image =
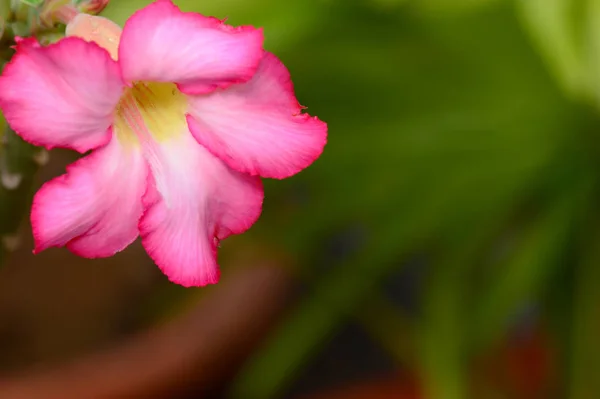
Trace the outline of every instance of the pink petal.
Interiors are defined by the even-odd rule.
[[[139,225],[142,242],[148,253],[170,280],[184,286],[201,286],[217,283],[219,275],[215,254],[218,242],[230,235],[245,232],[258,218],[262,208],[263,192],[260,179],[241,174],[230,169],[201,146],[187,133],[155,146],[148,159],[154,176],[143,199],[146,209]]]
[[[263,34],[261,30],[248,26],[233,28],[214,18],[208,18],[196,13],[183,13],[169,0],[159,0],[134,14],[125,24],[121,38],[119,50],[119,58],[125,79],[131,81],[177,82],[182,91],[189,93],[207,93],[218,87],[225,87],[231,84],[249,80],[255,72],[262,55]]]
[[[82,158],[67,168],[67,173],[46,183],[35,195],[31,216],[35,242],[35,254],[47,248],[65,246],[78,255],[90,258],[111,256],[128,246],[138,235],[137,227],[142,211],[142,197],[146,188],[148,169],[140,150],[134,146],[123,147],[117,139],[112,139],[107,145]]]
[[[253,175],[276,178],[285,178],[297,173],[308,166],[321,155],[327,138],[327,125],[317,118],[302,113],[294,94],[289,73],[283,64],[272,54],[266,52],[258,70],[250,82],[202,96],[190,96],[190,108],[188,118],[189,128],[196,139],[216,156],[223,160],[233,169]]]
[[[105,144],[110,137],[109,127],[112,120],[112,113],[120,98],[123,87],[118,66],[110,57],[108,53],[95,44],[86,42],[78,38],[70,37],[43,48],[33,39],[20,40],[17,45],[16,53],[12,60],[5,68],[0,80],[0,107],[12,128],[28,142],[48,148],[59,147],[73,148],[81,153]]]

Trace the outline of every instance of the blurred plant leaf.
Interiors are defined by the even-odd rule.
[[[315,33],[315,38],[281,54],[294,75],[300,101],[310,103],[309,110],[328,122],[330,127],[329,143],[322,157],[310,168],[292,179],[267,186],[268,197],[262,222],[274,231],[288,230],[285,235],[271,238],[277,242],[285,237],[287,246],[315,244],[309,237],[320,236],[323,228],[351,220],[402,224],[405,212],[410,212],[411,201],[418,201],[427,194],[428,186],[444,185],[462,170],[481,173],[482,184],[495,185],[495,180],[484,176],[491,171],[507,171],[506,159],[516,159],[532,163],[564,137],[569,125],[563,121],[570,111],[529,49],[509,10],[496,11],[494,19],[479,15],[468,18],[455,18],[443,23],[426,21],[427,25],[406,15],[390,16],[347,7],[338,12],[338,19]],[[305,200],[292,210],[271,208],[268,203],[289,203],[295,187],[303,187]],[[308,248],[293,248],[296,253],[309,253]],[[450,205],[441,203],[449,213],[457,212]],[[490,37],[486,43],[475,39],[481,36]],[[350,32],[345,28],[349,23],[355,27]],[[467,190],[465,196],[479,193]],[[295,56],[309,53],[311,58]],[[472,171],[474,163],[478,165],[478,171]]]
[[[503,334],[511,321],[511,317],[516,315],[520,307],[539,298],[550,277],[555,273],[568,247],[570,236],[578,221],[587,208],[591,185],[589,179],[580,179],[563,191],[558,198],[549,204],[542,215],[523,231],[517,234],[519,241],[510,258],[488,271],[490,284],[482,290],[475,304],[472,316],[473,331],[471,345],[477,348],[488,345]]]
[[[579,21],[577,21],[583,28],[583,35],[585,47],[587,64],[586,75],[586,84],[596,108],[600,107],[600,0],[586,0],[585,5],[579,14]]]
[[[362,326],[372,338],[378,342],[387,352],[393,356],[399,367],[405,367],[412,370],[416,368],[416,351],[413,345],[415,341],[415,333],[411,317],[402,309],[397,306],[378,292],[374,290],[366,300],[365,304],[361,305],[355,313],[355,317],[360,321]]]
[[[496,223],[487,223],[485,231],[478,230],[477,235],[467,234],[470,229],[461,224],[454,238],[449,240],[448,245],[434,262],[434,268],[430,274],[430,279],[423,293],[423,315],[418,330],[418,337],[422,376],[425,382],[424,387],[428,398],[460,399],[467,397],[467,365],[465,328],[468,317],[468,301],[466,283],[469,279],[470,272],[499,227]],[[501,223],[503,218],[496,219]]]
[[[570,368],[569,372],[570,382],[567,396],[572,399],[588,399],[600,397],[600,380],[597,375],[600,368],[600,347],[597,342],[600,334],[600,291],[598,287],[600,280],[600,220],[595,211],[588,229],[584,231],[584,239],[582,240],[580,250],[582,254],[581,261],[575,270],[575,291],[572,312],[573,318],[571,326]]]
[[[581,32],[585,30],[585,22],[583,18],[586,14],[584,8],[584,0],[516,0],[516,5],[525,27],[531,36],[533,41],[548,64],[549,68],[558,80],[559,84],[570,97],[589,99],[589,82],[587,78],[586,50]]]
[[[298,306],[279,328],[274,331],[274,335],[266,347],[261,350],[256,358],[252,359],[232,387],[229,397],[239,399],[251,397],[272,398],[281,392],[297,371],[321,346],[327,338],[331,336],[343,321],[358,304],[360,300],[374,288],[377,282],[391,267],[386,261],[391,256],[389,251],[372,252],[382,244],[378,242],[370,245],[348,264],[338,267],[330,273],[321,277],[316,283],[310,296]],[[395,252],[400,249],[396,246]]]
[[[493,3],[506,0],[413,0],[414,5],[427,12],[434,13],[445,14],[455,12],[473,11],[478,8],[484,6],[488,6]]]

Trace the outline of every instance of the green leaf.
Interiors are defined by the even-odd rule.
[[[273,337],[261,351],[247,365],[235,381],[228,396],[235,399],[256,398],[272,399],[283,391],[298,370],[302,366],[314,355],[361,301],[376,287],[378,281],[394,267],[385,261],[394,253],[402,253],[402,242],[373,242],[361,252],[361,254],[346,264],[340,265],[329,273],[319,278],[310,296],[295,308],[281,326],[273,332]],[[382,243],[387,250],[381,250]]]
[[[472,324],[471,347],[477,349],[489,344],[504,334],[512,316],[516,315],[520,307],[539,298],[544,288],[561,263],[561,257],[568,247],[568,238],[586,209],[591,186],[588,179],[582,178],[559,194],[555,201],[550,202],[541,216],[522,231],[515,234],[518,243],[509,258],[488,271],[490,284],[485,287],[476,301],[472,316]]]
[[[426,396],[431,398],[460,399],[467,397],[467,366],[465,325],[468,318],[468,305],[465,285],[477,258],[495,232],[494,225],[490,224],[488,233],[468,237],[466,242],[460,242],[452,249],[446,248],[441,258],[434,260],[434,269],[423,294],[423,316],[418,330],[421,370]]]
[[[583,28],[586,57],[587,64],[586,75],[586,81],[588,89],[596,107],[600,107],[600,0],[586,0],[585,7],[581,13],[578,22]]]
[[[414,5],[418,7],[423,11],[431,13],[443,13],[464,12],[469,11],[471,12],[480,7],[489,6],[496,2],[505,1],[507,0],[413,0]]]
[[[19,2],[31,7],[37,7],[35,8],[42,6],[45,0],[19,0]]]
[[[412,369],[416,367],[416,351],[413,344],[415,341],[415,331],[412,317],[385,297],[382,293],[374,291],[369,296],[365,303],[354,312],[356,318],[361,324],[364,330],[390,354],[394,359],[399,367],[407,367]]]
[[[575,288],[572,312],[573,316],[571,329],[570,366],[569,374],[570,380],[568,398],[573,399],[592,399],[600,397],[600,380],[597,375],[600,368],[600,347],[598,343],[600,331],[600,268],[600,220],[597,214],[590,218],[589,228],[584,233],[580,250],[582,254],[580,262],[575,270]]]
[[[573,15],[578,16],[585,15],[581,9],[582,1],[578,0],[516,0],[517,9],[525,27],[560,85],[568,96],[578,99],[589,99],[590,95],[588,86],[590,82],[586,79],[587,75],[586,55],[580,33],[581,26],[585,26],[585,21],[581,18],[573,18]]]

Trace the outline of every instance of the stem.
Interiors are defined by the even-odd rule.
[[[8,253],[16,249],[19,243],[17,232],[24,215],[29,208],[31,199],[33,178],[40,165],[47,160],[40,156],[40,150],[22,140],[10,127],[6,126],[4,133],[1,137],[0,154],[0,265]]]
[[[575,270],[576,275],[574,296],[572,330],[570,354],[570,376],[568,397],[572,399],[584,399],[597,398],[600,393],[600,382],[597,376],[597,371],[600,366],[600,351],[596,343],[600,329],[598,304],[600,303],[600,296],[597,285],[600,278],[600,269],[598,265],[600,258],[600,232],[592,227],[585,231],[585,236],[589,237],[583,243],[581,251],[582,255],[580,262]],[[598,226],[598,216],[589,218],[591,226]]]

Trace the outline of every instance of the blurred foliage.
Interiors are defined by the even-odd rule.
[[[39,149],[23,141],[2,119],[0,123],[0,245],[0,263],[3,261],[7,252],[14,251],[20,244],[18,229],[28,211],[32,196],[32,184],[35,173],[48,154],[43,149]]]
[[[598,64],[600,2],[593,0],[435,0],[307,1],[287,3],[273,0],[231,0],[219,2],[178,1],[183,8],[230,19],[231,23],[264,26],[267,48],[277,54],[291,70],[298,97],[308,110],[329,123],[330,137],[324,154],[313,166],[293,179],[266,183],[267,192],[264,215],[247,239],[263,239],[286,249],[298,259],[300,275],[309,283],[310,290],[241,373],[229,394],[233,398],[276,398],[349,316],[364,322],[367,330],[402,363],[419,369],[431,398],[457,399],[469,396],[467,367],[470,357],[508,335],[519,311],[534,302],[552,322],[572,326],[572,333],[556,334],[564,343],[563,356],[570,359],[571,372],[561,373],[561,385],[571,398],[600,397],[600,389],[591,374],[600,360],[596,342],[598,298],[594,287],[598,280],[596,219],[599,173],[598,99],[600,95],[600,78]],[[414,254],[423,253],[428,258],[417,319],[411,319],[381,294],[382,283]],[[328,257],[329,242],[347,231],[359,231],[360,239],[349,242],[344,253]],[[143,3],[114,1],[105,14],[121,22]],[[554,291],[576,291],[573,304],[551,298]],[[394,336],[412,343],[394,345]]]
[[[329,142],[322,157],[310,168],[290,180],[267,182],[264,217],[243,239],[285,249],[298,263],[298,274],[309,286],[306,293],[236,378],[229,394],[231,398],[272,398],[280,396],[308,362],[349,318],[355,318],[402,365],[418,370],[430,398],[458,399],[470,397],[469,365],[475,355],[510,336],[519,314],[532,303],[554,335],[564,367],[557,383],[564,391],[557,396],[579,399],[600,397],[600,387],[594,373],[600,363],[600,347],[597,343],[600,299],[594,286],[600,282],[599,225],[600,144],[598,110],[600,95],[600,2],[596,0],[307,0],[288,3],[275,0],[224,0],[219,2],[178,0],[182,8],[220,17],[235,25],[248,24],[265,27],[267,49],[276,53],[291,70],[299,101],[330,125]],[[387,296],[382,286],[417,253],[426,257],[426,277],[419,289],[417,316],[409,315]],[[113,0],[103,14],[120,23],[148,1]],[[344,250],[332,254],[331,243],[342,236]],[[348,231],[358,236],[348,240]]]

